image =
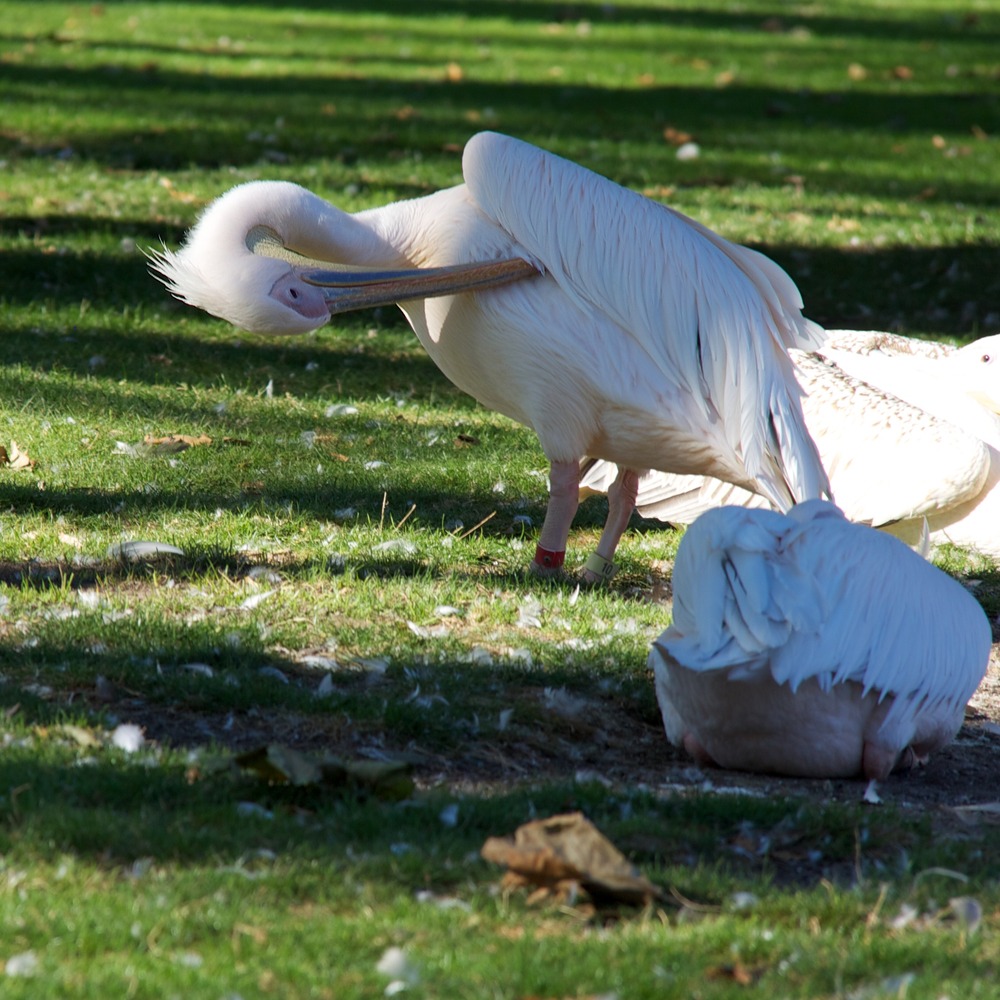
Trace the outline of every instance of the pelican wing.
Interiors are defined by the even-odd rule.
[[[851,520],[878,526],[936,514],[973,499],[982,491],[990,471],[990,449],[979,436],[893,394],[880,383],[870,384],[818,356],[793,352],[797,373],[807,396],[804,405],[808,425],[835,488],[838,503]],[[885,367],[906,365],[900,358]]]
[[[993,447],[1000,450],[1000,417],[970,396],[962,380],[962,370],[942,361],[953,357],[956,352],[950,351],[934,356],[876,350],[857,350],[844,348],[845,339],[839,336],[830,344],[824,345],[820,353],[847,374],[940,418],[948,421],[979,437]]]
[[[791,351],[799,380],[807,395],[803,404],[807,423],[830,478],[839,504],[851,520],[879,527],[941,514],[977,499],[988,484],[993,460],[990,447],[981,437],[950,420],[943,419],[851,375],[821,356]],[[690,523],[706,510],[727,504],[761,507],[765,499],[714,478],[674,475],[653,470],[640,479],[636,507],[642,515],[677,524]],[[611,462],[592,462],[581,479],[581,490],[605,493],[617,470]],[[877,376],[882,368],[889,369],[881,381],[892,381],[893,370],[906,365],[906,360],[887,362],[850,354],[848,364]],[[980,430],[1000,421],[977,404],[959,399],[951,409],[969,410],[964,422]],[[937,387],[935,407],[946,412],[948,389],[937,379],[921,375],[930,396],[932,383]]]
[[[564,159],[512,138],[484,132],[469,140],[462,160],[466,183],[480,208],[534,257],[582,309],[603,314],[640,345],[661,374],[666,395],[681,399],[693,412],[691,430],[717,423],[751,476],[778,506],[787,507],[790,499],[817,496],[828,491],[828,483],[804,425],[787,346],[813,341],[819,330],[801,315],[799,292],[783,270],[759,254],[733,245],[679,214]],[[607,344],[609,366],[616,364],[614,344]]]
[[[866,354],[877,353],[886,357],[924,358],[934,360],[949,356],[957,349],[953,346],[942,342],[921,340],[916,338],[880,331],[824,330],[820,352],[825,354],[827,350],[845,351],[855,354]]]
[[[728,668],[732,678],[769,668],[774,679],[795,689],[808,678],[815,678],[824,689],[849,680],[897,701],[889,715],[904,720],[919,706],[962,706],[968,701],[985,672],[991,644],[991,625],[976,600],[957,582],[890,536],[849,522],[837,508],[820,500],[796,506],[788,516],[727,507],[708,513],[692,525],[679,547],[674,576],[675,622],[657,639],[657,648],[689,669],[700,671]]]

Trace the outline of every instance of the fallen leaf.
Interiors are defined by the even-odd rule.
[[[307,756],[291,748],[276,744],[272,744],[238,755],[235,759],[238,766],[255,774],[269,783],[288,784],[295,786],[317,784],[322,778],[322,773],[318,765]]]
[[[0,467],[5,466],[15,471],[34,468],[37,462],[30,458],[26,453],[22,451],[14,441],[11,441],[9,450],[0,445]]]
[[[914,74],[913,70],[909,67],[904,65],[897,65],[892,69],[891,74],[893,78],[901,80],[909,80],[913,78]]]
[[[332,756],[315,757],[279,744],[272,744],[235,756],[234,761],[239,767],[252,772],[269,783],[297,786],[311,786],[371,794],[386,801],[398,801],[406,798],[413,792],[414,784],[410,775],[410,765],[403,761],[346,760]]]
[[[41,736],[48,735],[54,735],[67,737],[75,742],[80,746],[88,748],[93,748],[101,745],[101,741],[95,733],[86,728],[71,724],[62,724],[36,730],[37,734]]]
[[[641,905],[662,897],[662,891],[643,876],[607,838],[581,813],[575,812],[530,822],[519,827],[511,838],[490,837],[483,845],[481,852],[483,859],[508,867],[507,883],[516,886],[536,886],[547,895],[568,895],[578,886],[585,890],[595,903],[608,902]]]
[[[738,960],[733,963],[726,963],[707,970],[706,977],[712,980],[728,980],[744,986],[753,985],[767,971],[767,967],[762,965],[748,967]]]
[[[670,144],[676,146],[681,146],[693,140],[693,135],[685,131],[677,129],[672,126],[667,126],[663,131],[663,138]]]
[[[856,231],[860,229],[862,224],[857,220],[834,215],[826,224],[827,229],[834,232],[841,232]]]
[[[212,444],[212,438],[204,434],[197,437],[181,434],[175,434],[159,437],[147,434],[143,439],[143,447],[150,453],[177,453],[192,447]]]
[[[451,82],[460,82],[464,76],[464,72],[460,64],[451,61],[446,68],[446,78]]]
[[[170,179],[162,176],[159,180],[159,184],[166,189],[170,197],[185,204],[190,204],[195,202],[199,199],[196,194],[177,190]]]

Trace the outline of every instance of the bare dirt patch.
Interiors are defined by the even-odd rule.
[[[442,786],[458,791],[485,792],[545,781],[593,780],[613,786],[644,786],[652,790],[696,791],[856,803],[861,801],[867,785],[862,779],[797,779],[701,767],[667,742],[658,720],[633,701],[611,695],[575,696],[568,711],[556,704],[541,725],[511,725],[507,731],[466,738],[444,752],[413,739],[401,743],[375,723],[359,724],[341,715],[253,709],[248,712],[202,713],[179,706],[152,705],[125,695],[101,706],[144,727],[148,738],[176,747],[213,743],[241,751],[270,743],[349,756],[390,755],[411,761],[421,787]],[[882,800],[904,809],[937,813],[961,823],[962,807],[1000,802],[1000,645],[993,649],[989,672],[967,709],[966,721],[954,742],[932,757],[926,765],[895,775],[877,787]],[[510,696],[539,706],[548,702],[543,688],[522,688]],[[978,818],[1000,821],[1000,815],[983,810]]]

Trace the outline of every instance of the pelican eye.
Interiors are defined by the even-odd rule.
[[[989,364],[992,359],[990,354],[984,354],[981,358],[981,362],[985,364]]]

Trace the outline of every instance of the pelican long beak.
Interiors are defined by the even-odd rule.
[[[522,258],[454,265],[434,268],[393,270],[333,269],[306,269],[299,272],[305,282],[322,288],[331,314],[418,299],[465,293],[501,286],[540,274],[539,269]]]

